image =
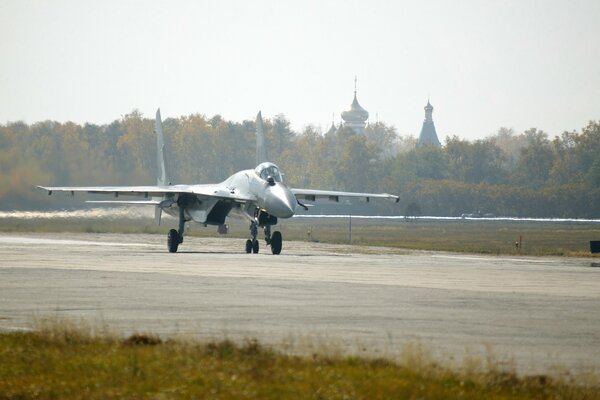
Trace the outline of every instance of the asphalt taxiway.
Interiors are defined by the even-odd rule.
[[[123,334],[138,332],[211,338],[256,338],[264,343],[287,347],[292,351],[320,344],[336,347],[342,351],[392,355],[407,343],[419,343],[441,357],[460,359],[466,355],[493,355],[523,371],[546,371],[552,367],[600,369],[600,269],[597,258],[490,256],[427,252],[403,252],[387,249],[285,241],[282,255],[274,256],[269,253],[247,254],[243,253],[244,239],[187,238],[177,254],[166,253],[165,237],[154,235],[87,234],[0,234],[0,330],[27,329],[37,317],[54,316],[103,322]]]

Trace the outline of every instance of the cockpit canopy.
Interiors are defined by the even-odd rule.
[[[282,177],[279,168],[274,164],[269,162],[265,162],[258,165],[255,169],[255,173],[259,176],[264,180],[267,180],[268,177],[271,176],[275,182],[282,182]]]

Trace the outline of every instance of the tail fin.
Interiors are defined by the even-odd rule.
[[[155,126],[154,133],[155,131],[157,142],[157,185],[162,186],[171,185],[167,171],[166,164],[165,148],[160,110],[160,107],[156,113]],[[155,221],[157,225],[160,225],[162,210],[159,205],[155,207]]]
[[[265,140],[263,127],[263,123],[261,111],[258,112],[256,119],[257,138],[256,143],[256,166],[264,162],[268,161],[266,151]]]
[[[170,185],[169,178],[167,173],[166,162],[164,138],[163,136],[160,109],[158,109],[156,113],[155,126],[155,131],[157,142],[157,184],[163,186]]]

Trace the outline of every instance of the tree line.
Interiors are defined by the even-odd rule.
[[[553,137],[535,127],[519,134],[508,128],[500,128],[495,135],[472,141],[455,136],[448,137],[441,148],[430,146],[419,147],[414,136],[399,136],[394,127],[381,122],[368,125],[364,136],[343,127],[324,133],[314,126],[308,126],[300,132],[293,131],[287,118],[281,114],[263,121],[269,158],[285,172],[285,180],[290,186],[353,191],[387,192],[401,195],[400,205],[376,205],[381,213],[402,214],[409,210],[427,215],[454,216],[477,210],[503,216],[600,218],[600,123],[592,121],[580,131],[566,132]],[[65,199],[58,196],[47,197],[34,185],[129,185],[154,184],[156,180],[156,144],[153,132],[154,120],[134,111],[107,125],[64,123],[45,121],[29,125],[22,122],[10,122],[0,126],[0,208],[5,209],[36,209],[65,206]],[[255,167],[255,121],[247,120],[242,122],[228,121],[218,115],[208,117],[199,113],[163,121],[171,183],[202,183],[219,182],[238,170]]]

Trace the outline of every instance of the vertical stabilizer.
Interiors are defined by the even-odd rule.
[[[256,165],[268,161],[267,158],[263,125],[263,123],[261,111],[258,112],[256,119]]]
[[[162,186],[171,185],[167,171],[166,165],[165,146],[162,128],[160,109],[156,111],[155,127],[154,131],[156,135],[157,145],[157,185]],[[156,206],[155,213],[155,221],[157,225],[160,225],[162,210],[160,206]],[[163,200],[162,198],[158,198],[158,200]]]
[[[169,179],[167,172],[166,165],[165,148],[160,110],[159,108],[156,113],[155,126],[155,131],[157,143],[157,185],[162,185],[162,186],[170,184]]]

